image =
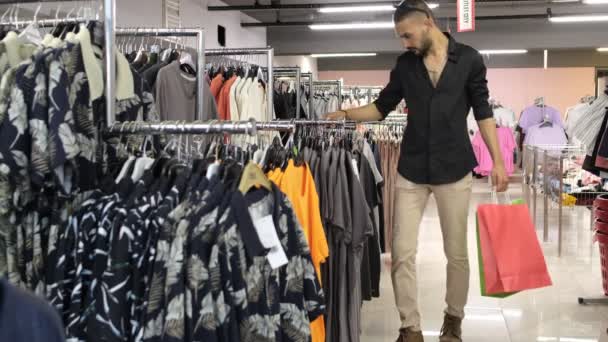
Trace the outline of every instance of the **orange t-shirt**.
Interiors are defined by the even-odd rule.
[[[289,160],[288,165],[284,172],[279,168],[268,173],[268,178],[278,186],[287,196],[292,204],[296,216],[306,236],[309,245],[312,261],[320,283],[321,281],[321,273],[320,266],[329,257],[329,249],[325,233],[322,224],[318,195],[316,189],[314,180],[308,166],[295,166],[293,160]],[[311,333],[313,342],[325,342],[325,325],[323,316],[321,316],[311,323]]]
[[[233,83],[237,80],[237,76],[235,75],[231,77],[231,78],[224,82],[219,93],[217,105],[219,114],[219,120],[231,120],[230,113],[230,89]]]
[[[224,84],[224,79],[222,74],[220,73],[215,76],[211,82],[210,86],[210,90],[212,95],[216,100],[216,103],[219,102],[219,94],[222,87],[223,82]]]

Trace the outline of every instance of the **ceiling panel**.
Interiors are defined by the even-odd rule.
[[[479,18],[476,32],[454,35],[460,40],[480,49],[513,48],[594,48],[598,46],[608,46],[608,23],[582,24],[552,24],[545,18],[537,19],[485,20]],[[337,52],[396,52],[402,50],[391,29],[378,30],[324,31],[312,31],[306,26],[268,27],[268,41],[275,49],[277,54],[291,54]],[[476,12],[477,17],[493,16],[544,15],[549,7],[554,14],[581,14],[608,13],[608,5],[599,5],[593,6],[580,3],[560,3],[549,1],[477,1]],[[322,14],[315,10],[274,10],[272,11],[246,11],[245,13],[263,22],[274,22],[278,19],[284,23],[292,21],[305,22],[338,22],[391,21],[391,13],[326,14]],[[435,12],[439,26],[444,30],[455,30],[456,26],[455,18],[456,12],[455,1],[439,0],[440,6]],[[361,1],[334,0],[324,1],[282,0],[274,3],[285,4],[323,4]],[[254,0],[225,0],[229,5],[252,5]],[[269,5],[271,1],[260,0],[260,4]]]

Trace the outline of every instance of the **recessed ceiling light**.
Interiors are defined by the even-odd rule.
[[[597,48],[597,51],[600,52],[608,52],[608,47],[600,47],[602,48]]]
[[[479,50],[480,54],[488,55],[503,54],[525,54],[529,51],[528,50],[522,49],[506,49],[502,50]]]
[[[376,53],[329,53],[325,54],[311,54],[311,57],[316,58],[330,58],[349,57],[362,57],[375,56],[378,54]]]
[[[332,24],[317,24],[309,25],[309,28],[313,30],[339,30],[362,29],[383,29],[394,28],[394,22],[369,22],[367,23],[354,23]]]
[[[549,18],[550,21],[556,23],[567,23],[590,22],[603,22],[608,21],[608,15],[578,15],[574,16],[554,16]]]
[[[583,0],[583,3],[591,5],[602,4],[608,4],[608,0]]]
[[[371,5],[367,6],[350,6],[328,7],[324,7],[317,10],[322,13],[343,13],[366,12],[390,12],[395,10],[395,7],[391,5]]]
[[[335,6],[321,7],[318,11],[322,13],[344,13],[367,12],[391,12],[395,10],[395,6],[391,5],[367,5],[365,6]],[[430,9],[434,9],[440,6],[436,3],[429,3],[428,5]]]

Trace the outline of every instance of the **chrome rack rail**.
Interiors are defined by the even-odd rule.
[[[333,128],[356,129],[357,122],[348,120],[276,120],[272,122],[281,123],[292,123],[295,127],[302,126],[325,126]]]
[[[104,132],[104,136],[126,135],[163,135],[198,134],[219,134],[223,133],[232,134],[242,134],[255,135],[260,131],[278,131],[291,132],[295,131],[295,124],[291,122],[257,122],[253,119],[246,121],[208,121],[190,122],[170,121],[154,122],[132,121],[116,123],[109,127]]]

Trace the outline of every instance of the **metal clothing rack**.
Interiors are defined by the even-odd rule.
[[[298,120],[301,116],[300,108],[301,106],[301,95],[300,91],[301,91],[300,87],[301,79],[301,71],[300,67],[274,67],[273,74],[274,77],[295,77],[295,81],[296,87],[295,91],[296,95],[296,117]]]
[[[336,87],[336,91],[338,98],[338,102],[341,109],[342,101],[343,101],[342,94],[342,81],[340,80],[316,80],[314,81],[313,82],[313,88],[318,87],[328,86],[332,86]],[[314,93],[313,89],[310,93]]]
[[[366,102],[370,103],[372,102],[373,92],[375,90],[381,90],[385,87],[381,86],[358,86],[352,85],[354,86],[343,86],[343,91],[347,91],[360,90],[365,91],[368,101]]]
[[[205,50],[205,55],[212,56],[228,56],[251,55],[265,55],[267,59],[267,76],[270,83],[274,79],[273,72],[274,49],[270,47],[265,48],[253,48],[231,49],[211,49]],[[274,118],[274,112],[273,91],[268,91],[269,89],[266,91],[267,99],[267,113],[270,117]]]
[[[333,128],[356,129],[357,122],[349,120],[299,120],[278,120],[272,121],[278,123],[292,123],[295,127],[302,126],[327,126]]]
[[[173,134],[177,135],[184,134],[219,134],[223,133],[256,135],[258,131],[278,131],[291,132],[295,131],[296,124],[290,121],[280,122],[275,121],[267,122],[258,122],[253,119],[246,121],[205,121],[185,122],[173,121],[151,122],[126,122],[113,124],[105,130],[104,135],[110,136],[123,134],[136,135],[169,135]]]
[[[204,79],[205,58],[204,35],[204,29],[200,28],[117,28],[115,32],[117,36],[124,36],[147,37],[153,36],[158,37],[196,37],[197,66],[196,73],[197,84],[196,91],[196,120],[202,120],[204,116],[204,88],[201,83]]]
[[[105,95],[106,103],[106,124],[111,125],[114,121],[115,108],[114,104],[115,84],[115,76],[116,62],[114,56],[114,49],[109,49],[104,49],[105,79],[104,79],[106,87]],[[104,37],[104,46],[113,48],[115,39],[116,20],[116,0],[103,0],[103,15]],[[48,19],[17,21],[6,23],[10,25],[28,25],[36,22],[40,27],[52,27],[60,23],[73,22],[81,23],[90,21],[93,18],[75,17],[77,18]],[[2,4],[6,4],[22,3],[24,1],[9,1]],[[66,0],[69,2],[73,0]]]
[[[47,19],[27,20],[7,22],[0,23],[0,25],[25,26],[36,23],[35,24],[39,27],[45,28],[54,27],[59,24],[66,23],[86,23],[92,20],[91,18],[79,17],[74,18],[52,19]]]
[[[314,110],[314,104],[312,100],[312,94],[314,78],[312,72],[309,72],[305,73],[301,73],[300,77],[303,78],[307,78],[308,80],[307,84],[308,86],[309,94],[308,109],[309,117],[311,116]]]

